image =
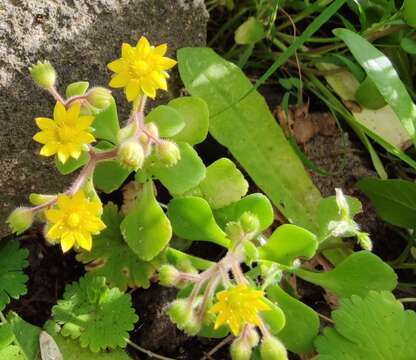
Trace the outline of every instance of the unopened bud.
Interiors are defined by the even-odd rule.
[[[87,101],[94,107],[101,110],[106,109],[111,103],[113,99],[112,94],[111,96],[111,91],[103,87],[95,87],[88,91],[88,92],[86,96]]]
[[[340,214],[342,218],[348,218],[350,213],[350,210],[349,205],[345,196],[342,190],[343,189],[337,188],[335,189],[336,195],[336,201],[339,211]]]
[[[275,336],[268,335],[263,338],[260,348],[261,360],[288,360],[287,353],[285,346]]]
[[[164,165],[168,166],[172,166],[174,165],[180,160],[181,156],[180,151],[178,147],[174,142],[167,140],[161,140],[157,145],[158,154],[159,158]]]
[[[184,327],[183,330],[186,334],[190,336],[194,336],[198,334],[201,330],[202,325],[202,321],[200,320],[195,312],[196,311],[191,311],[191,315],[189,320]]]
[[[120,129],[119,133],[118,134],[118,142],[121,143],[127,140],[132,137],[135,133],[137,129],[136,123],[134,122],[131,123]]]
[[[251,359],[252,351],[252,347],[245,339],[239,338],[232,343],[230,347],[230,351],[231,359],[234,360],[249,360]]]
[[[244,236],[244,232],[243,230],[240,222],[231,221],[226,224],[226,226],[225,231],[228,238],[234,241],[240,241],[242,240]]]
[[[42,62],[38,61],[37,64],[33,65],[29,68],[30,75],[37,85],[45,89],[49,89],[55,85],[56,77],[56,72],[53,66],[47,61]]]
[[[136,171],[143,166],[144,158],[144,153],[142,145],[138,142],[134,140],[130,140],[121,144],[118,153],[117,158],[120,163],[127,169]]]
[[[6,221],[9,225],[12,231],[18,235],[19,235],[29,228],[33,224],[34,218],[34,214],[31,208],[24,207],[17,208],[11,213]]]
[[[175,323],[179,329],[183,330],[186,325],[190,320],[192,316],[192,311],[190,301],[186,298],[181,299],[177,299],[172,302],[167,309],[167,313],[173,323]]]
[[[251,347],[254,347],[258,345],[259,341],[259,335],[257,331],[254,327],[250,327],[250,328],[246,330],[245,337],[246,340]]]
[[[159,138],[159,130],[156,124],[152,122],[150,122],[145,125],[146,129],[146,132],[154,138]]]
[[[180,279],[180,273],[174,266],[170,265],[163,265],[159,270],[159,282],[161,285],[168,286],[176,286],[178,282]]]
[[[358,242],[363,249],[365,250],[372,251],[373,245],[371,240],[368,234],[364,232],[358,232],[357,234],[357,238]]]
[[[257,216],[252,213],[247,211],[242,214],[239,220],[241,224],[243,231],[247,234],[254,234],[258,232],[260,227],[260,223]]]
[[[36,206],[41,205],[49,201],[50,201],[56,197],[56,195],[39,194],[35,193],[31,193],[29,196],[29,200],[31,204]]]

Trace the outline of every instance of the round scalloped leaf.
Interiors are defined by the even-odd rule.
[[[335,328],[326,328],[323,335],[318,337],[315,342],[319,354],[319,360],[345,360],[360,359],[383,360],[409,360],[415,358],[416,350],[416,312],[408,310],[404,312],[403,305],[389,292],[375,292],[371,291],[364,299],[354,295],[349,299],[341,300],[339,308],[332,313],[332,317],[335,322]]]
[[[199,187],[203,196],[208,202],[213,209],[221,208],[239,200],[248,192],[248,183],[241,172],[232,161],[226,158],[221,158],[207,167],[205,177],[200,183]]]
[[[11,236],[0,241],[0,310],[1,312],[10,301],[10,298],[17,299],[22,295],[26,294],[27,289],[25,284],[29,277],[23,273],[23,270],[28,264],[27,258],[28,254],[28,249],[19,248],[19,242]]]
[[[181,114],[171,106],[164,105],[160,105],[153,109],[145,118],[145,123],[153,122],[157,127],[159,131],[159,136],[163,138],[171,137],[179,133],[185,126],[185,122]]]
[[[172,137],[173,140],[186,142],[192,145],[198,144],[205,140],[208,133],[209,121],[209,113],[207,104],[201,98],[193,96],[186,97],[182,97],[174,99],[168,103],[168,106],[173,108],[181,114],[185,122],[185,126],[179,133]]]
[[[226,247],[228,246],[228,241],[225,237],[225,233],[221,229],[216,223],[210,207],[206,200],[202,199],[202,198],[189,196],[189,197],[176,198],[171,200],[168,205],[167,213],[172,225],[175,234],[185,239],[190,240],[210,241]]]
[[[150,286],[149,280],[155,270],[150,263],[143,261],[135,254],[124,240],[120,231],[120,227],[123,217],[119,212],[117,206],[112,203],[108,203],[104,208],[102,218],[107,227],[98,235],[94,237],[92,250],[79,253],[76,258],[86,265],[86,269],[94,276],[104,276],[111,287],[117,286],[122,292],[129,288],[142,287],[146,288]]]
[[[79,338],[80,346],[87,347],[93,352],[97,352],[109,348],[125,347],[128,336],[128,332],[134,329],[134,323],[139,319],[133,308],[130,295],[122,293],[118,288],[109,289],[105,284],[105,277],[97,277],[85,276],[77,283],[73,283],[66,286],[63,298],[52,309],[53,316],[55,322],[62,326],[61,335],[70,337],[74,339]]]
[[[152,181],[150,181],[143,185],[143,189],[137,198],[136,202],[131,210],[127,213],[120,226],[121,232],[125,240],[130,247],[137,255],[141,259],[145,261],[150,261],[160,253],[168,244],[172,236],[172,229],[169,220],[155,197]]]
[[[95,116],[92,126],[94,129],[94,133],[93,133],[95,137],[103,140],[107,140],[115,144],[119,143],[118,142],[118,136],[120,129],[118,118],[116,102],[112,99],[111,103],[108,107],[101,111]]]

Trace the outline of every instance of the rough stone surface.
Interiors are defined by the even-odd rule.
[[[30,139],[35,134],[36,128],[33,119],[37,116],[50,116],[53,108],[53,102],[50,96],[34,85],[28,75],[28,66],[38,60],[48,59],[55,67],[59,75],[58,89],[63,92],[67,83],[86,79],[93,85],[107,85],[110,75],[105,64],[118,57],[122,41],[134,44],[141,35],[145,35],[154,44],[167,42],[169,46],[169,55],[173,56],[176,49],[186,46],[204,46],[206,35],[206,24],[208,17],[203,0],[68,0],[64,1],[52,0],[0,0],[0,190],[0,235],[5,235],[8,231],[4,223],[8,213],[17,205],[26,204],[29,192],[54,193],[61,190],[69,180],[57,174],[50,159],[42,158],[37,155],[40,146]],[[118,95],[122,116],[127,111],[123,97]],[[170,88],[177,89],[177,85]]]

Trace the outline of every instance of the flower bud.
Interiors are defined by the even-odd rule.
[[[31,204],[36,206],[41,205],[51,200],[56,197],[55,195],[39,194],[35,193],[31,193],[29,196],[29,200]]]
[[[254,327],[248,327],[250,328],[246,330],[245,338],[248,343],[251,347],[254,347],[258,345],[259,341],[259,335],[257,331]]]
[[[234,360],[250,360],[251,358],[252,350],[252,346],[246,341],[244,339],[238,338],[232,343],[230,347],[230,351],[231,359]]]
[[[241,224],[241,226],[243,230],[246,234],[251,234],[259,232],[260,224],[257,216],[252,213],[247,211],[248,212],[245,212],[241,215],[239,220]]]
[[[237,242],[242,240],[244,236],[244,232],[243,230],[240,222],[231,221],[226,224],[226,226],[225,231],[228,238],[232,240]]]
[[[152,122],[150,122],[145,125],[147,133],[151,135],[154,138],[159,138],[159,130],[156,124]]]
[[[134,140],[130,140],[121,144],[118,153],[117,158],[120,163],[125,167],[130,170],[136,171],[143,166],[144,158],[144,153],[142,145],[138,142]]]
[[[56,77],[56,72],[52,65],[47,61],[42,62],[38,61],[37,64],[33,65],[29,68],[30,75],[37,85],[45,89],[49,89],[55,85]]]
[[[202,325],[202,321],[198,319],[198,317],[195,312],[196,311],[191,311],[191,315],[189,320],[184,327],[183,330],[186,334],[190,336],[194,336],[198,334],[200,332]]]
[[[288,360],[286,349],[279,339],[275,337],[269,335],[264,337],[260,346],[260,352],[262,360]]]
[[[85,95],[87,100],[92,106],[101,110],[106,109],[111,103],[113,98],[111,94],[111,91],[103,87],[95,87],[88,91],[89,92]]]
[[[174,165],[180,160],[181,156],[180,151],[178,147],[174,142],[166,140],[161,140],[157,145],[158,154],[159,158],[164,165],[168,166],[172,166]]]
[[[167,313],[173,323],[175,323],[179,329],[183,330],[186,325],[190,320],[193,312],[191,308],[191,304],[187,298],[180,298],[182,299],[177,299],[172,302],[167,309]]]
[[[34,218],[34,214],[31,208],[25,207],[18,207],[11,213],[6,221],[9,225],[12,231],[18,235],[19,235],[29,228],[33,224]]]
[[[134,122],[131,123],[120,129],[120,130],[118,134],[118,139],[119,143],[121,143],[127,140],[132,137],[135,133],[137,129],[136,123]]]
[[[180,273],[174,266],[170,265],[163,265],[159,270],[159,282],[161,285],[168,286],[176,286],[178,282],[180,277]]]

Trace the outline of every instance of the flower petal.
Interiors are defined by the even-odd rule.
[[[45,215],[47,220],[52,223],[56,223],[60,221],[61,220],[63,216],[61,211],[57,209],[50,209],[45,211]]]
[[[140,82],[136,80],[131,80],[125,89],[125,93],[128,101],[132,102],[135,98],[136,99],[140,92]]]
[[[86,232],[76,232],[75,235],[77,244],[82,248],[88,251],[90,251],[92,247],[92,238],[90,233]]]
[[[46,237],[51,239],[54,240],[59,239],[62,235],[62,229],[63,221],[59,221],[53,225],[48,231],[46,235]]]
[[[166,70],[170,69],[176,65],[178,63],[174,60],[166,57],[161,57],[156,60],[156,64],[157,64],[159,69],[162,70]]]
[[[40,155],[45,156],[51,156],[55,154],[56,154],[58,147],[56,143],[47,143],[42,147],[40,151]]]
[[[63,253],[67,252],[69,250],[74,246],[76,239],[73,233],[72,232],[68,232],[64,234],[63,235],[60,242]]]
[[[146,37],[142,36],[137,43],[136,48],[136,55],[141,58],[145,58],[149,55],[151,48],[150,44]]]
[[[127,66],[127,65],[124,59],[120,58],[120,59],[115,60],[108,64],[107,67],[112,71],[118,73],[122,72]]]
[[[86,115],[88,116],[80,116],[77,121],[77,128],[83,130],[89,128],[94,120],[94,116]]]
[[[56,123],[51,119],[49,118],[39,117],[35,119],[35,121],[38,127],[42,130],[48,130],[56,127]]]
[[[126,43],[124,43],[123,42],[122,47],[121,55],[123,59],[128,60],[132,57],[134,52],[133,48],[130,44]]]
[[[54,132],[50,131],[42,131],[37,133],[33,136],[33,140],[42,144],[46,144],[50,142],[54,142],[56,140]]]
[[[67,111],[67,121],[76,122],[79,117],[81,105],[82,104],[78,101],[74,102]]]
[[[160,45],[159,45],[154,48],[153,50],[153,54],[159,56],[163,57],[165,54],[167,50],[167,44],[165,43]]]
[[[110,81],[109,86],[115,88],[119,88],[124,87],[129,83],[130,79],[127,72],[121,72],[121,73],[114,75]]]
[[[145,94],[149,97],[153,99],[156,97],[156,89],[153,83],[151,78],[147,78],[145,79],[144,79],[141,85],[141,88]]]
[[[54,120],[58,122],[64,122],[66,119],[66,110],[64,106],[61,102],[58,101],[55,106],[53,116],[54,116]]]

